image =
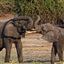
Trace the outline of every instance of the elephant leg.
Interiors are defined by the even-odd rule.
[[[56,48],[57,46],[57,51],[59,59],[62,63],[63,59],[63,55],[62,44],[58,42],[57,41],[57,45]]]
[[[58,56],[60,61],[63,61],[63,52],[62,47],[58,47]]]
[[[23,58],[22,51],[22,44],[21,40],[19,40],[15,42],[15,45],[17,52],[18,59],[19,63],[23,62]]]
[[[59,59],[61,64],[63,64],[63,51],[62,50],[58,50],[61,52],[58,52]]]
[[[55,54],[54,49],[52,46],[51,55],[51,64],[54,64],[55,59],[55,55],[54,52]]]
[[[10,58],[11,49],[12,47],[12,43],[7,39],[5,43],[6,52],[5,57],[5,62],[9,62]]]
[[[57,43],[55,41],[52,46],[51,55],[51,64],[54,64],[55,60],[55,57],[57,53]]]

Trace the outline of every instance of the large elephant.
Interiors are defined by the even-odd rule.
[[[18,61],[21,62],[23,61],[22,52],[22,48],[21,37],[24,37],[26,32],[26,30],[30,30],[32,27],[33,22],[31,18],[27,16],[20,16],[15,18],[8,20],[10,21],[0,22],[0,52],[4,47],[6,49],[5,60],[5,62],[9,62],[10,58],[10,54],[12,45],[12,43],[14,43],[17,51]]]
[[[24,22],[25,24],[25,25],[27,29],[27,30],[31,30],[33,27],[33,21],[31,17],[27,16],[18,16],[20,17],[16,17],[15,16],[14,21],[19,20],[24,20],[23,24]],[[36,22],[38,20],[37,18]]]

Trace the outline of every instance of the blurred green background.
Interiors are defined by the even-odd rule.
[[[0,0],[0,15],[4,13],[9,13],[21,15],[26,15],[34,17],[36,14],[40,15],[43,21],[46,22],[51,22],[57,18],[58,17],[64,18],[64,0]]]

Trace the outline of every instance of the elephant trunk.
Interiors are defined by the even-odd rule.
[[[41,25],[40,27],[39,22],[41,19],[39,15],[37,15],[37,20],[35,22],[35,29],[37,32],[41,32]]]
[[[33,21],[31,17],[28,17],[28,21],[27,24],[28,24],[27,28],[28,30],[32,30],[33,26]]]

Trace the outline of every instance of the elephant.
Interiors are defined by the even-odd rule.
[[[10,52],[11,52],[12,43],[14,43],[17,51],[18,61],[21,62],[23,61],[23,57],[22,57],[22,42],[21,42],[21,38],[22,36],[25,36],[25,33],[26,33],[26,29],[29,23],[29,18],[27,22],[26,20],[29,17],[25,18],[25,19],[22,17],[19,18],[19,17],[14,18],[4,22],[0,22],[0,52],[4,48],[6,49],[6,54],[5,54],[5,62],[9,62],[10,59]],[[20,19],[21,18],[21,19]]]
[[[5,58],[5,62],[9,62],[10,60],[10,56],[12,45],[12,43],[14,43],[16,48],[18,59],[19,63],[23,61],[22,52],[22,46],[21,37],[24,37],[26,32],[26,25],[25,27],[24,23],[25,25],[24,20],[21,20],[21,24],[20,25],[20,21],[17,20],[19,19],[15,20],[14,19],[14,18],[10,20],[5,22],[0,22],[0,52],[4,47],[6,51]],[[18,24],[18,22],[19,22],[19,23]]]
[[[23,62],[23,58],[22,49],[22,42],[21,41],[22,37],[26,37],[25,36],[26,31],[31,30],[32,30],[33,26],[33,21],[31,17],[27,16],[19,16],[15,17],[9,20],[4,22],[0,22],[0,50],[1,52],[4,47],[6,51],[5,58],[5,62],[9,62],[10,60],[10,56],[12,45],[12,43],[14,43],[16,48],[18,59],[19,63]],[[38,19],[37,17],[37,19],[36,22]]]
[[[56,55],[58,54],[58,56],[60,61],[63,61],[63,50],[64,50],[64,29],[63,29],[63,23],[62,23],[62,26],[61,26],[59,24],[58,25],[54,25],[50,23],[39,24],[40,21],[42,20],[41,20],[39,15],[36,16],[39,18],[39,21],[37,21],[35,22],[35,30],[36,30],[36,32],[38,32],[39,33],[42,34],[42,38],[50,42],[52,42],[52,49],[51,49],[51,64],[54,64],[55,58]],[[63,22],[62,20],[59,20],[59,21],[62,21]],[[58,21],[58,20],[57,21]]]
[[[41,29],[42,32],[40,33],[44,36],[42,38],[48,41],[53,43],[51,53],[51,64],[54,64],[55,58],[55,57],[58,53],[59,60],[62,61],[63,61],[63,57],[64,43],[64,29],[56,26],[49,23],[44,23],[46,24],[42,24]]]

